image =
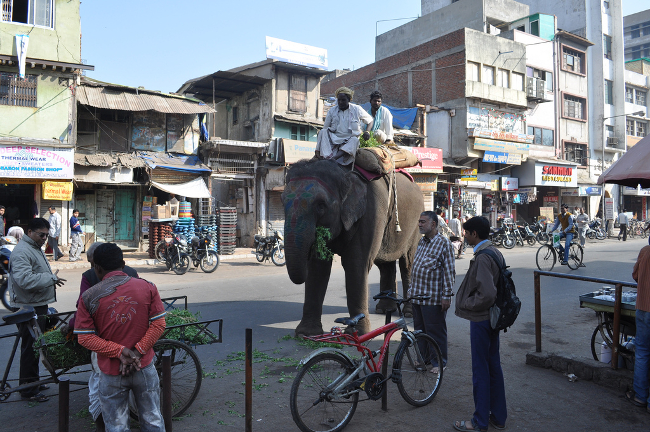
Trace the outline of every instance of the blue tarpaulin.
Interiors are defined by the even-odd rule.
[[[418,108],[397,108],[386,105],[381,105],[390,111],[393,116],[393,126],[402,129],[410,129],[414,121],[417,114]],[[371,111],[371,107],[369,102],[361,105],[369,114]]]
[[[189,172],[193,172],[197,173],[202,172],[211,172],[210,168],[201,163],[200,159],[196,156],[177,155],[169,153],[161,153],[139,152],[139,156],[143,159],[148,166],[153,169],[157,168],[164,168],[177,171]]]

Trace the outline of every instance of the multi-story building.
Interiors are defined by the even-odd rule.
[[[643,57],[650,58],[650,9],[623,17],[624,31],[625,59],[627,61],[638,59]]]
[[[598,1],[576,0],[518,0],[528,5],[532,11],[555,15],[557,19],[557,27],[593,42],[588,54],[577,52],[572,57],[575,65],[566,64],[566,69],[574,68],[577,76],[586,76],[588,84],[588,97],[583,108],[588,127],[589,144],[588,144],[589,158],[593,160],[589,174],[591,180],[595,181],[601,173],[611,165],[626,149],[625,133],[626,129],[626,111],[624,93],[625,86],[623,36],[623,22],[621,0]],[[616,213],[621,203],[618,185],[607,185],[604,196],[612,196],[618,205],[615,209]],[[580,64],[580,70],[576,69],[576,64]]]
[[[93,70],[92,66],[84,65],[81,59],[81,33],[79,9],[79,0],[45,0],[37,2],[24,0],[3,1],[0,19],[0,161],[0,183],[7,185],[0,188],[0,204],[7,208],[5,215],[8,225],[26,226],[29,220],[35,216],[49,217],[48,206],[55,206],[65,222],[70,217],[76,134],[76,106],[74,91],[82,70]],[[67,223],[63,223],[62,244],[66,244],[69,236]]]

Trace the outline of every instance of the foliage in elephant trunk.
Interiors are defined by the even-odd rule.
[[[285,253],[287,270],[290,278],[293,283],[298,284],[304,283],[307,277],[307,262],[310,257],[312,246],[315,240],[316,232],[316,227],[315,220],[305,215],[299,219],[301,221],[292,226],[292,219],[285,219]]]

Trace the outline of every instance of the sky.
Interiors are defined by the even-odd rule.
[[[420,16],[420,0],[331,0],[319,2],[300,0],[263,1],[259,0],[193,0],[184,2],[167,0],[86,0],[81,2],[82,58],[87,64],[95,66],[95,70],[87,73],[88,77],[108,82],[166,92],[175,92],[189,79],[260,61],[265,59],[265,35],[327,49],[329,69],[358,68],[374,62],[374,37]],[[650,8],[650,0],[623,0],[623,16]],[[405,20],[379,22],[377,21],[409,18]]]

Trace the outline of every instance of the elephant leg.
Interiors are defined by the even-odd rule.
[[[307,278],[305,282],[305,298],[303,308],[303,315],[301,321],[295,331],[296,337],[316,335],[323,333],[322,323],[321,321],[323,304],[328,284],[330,278],[332,262],[313,258],[308,261]]]
[[[342,256],[342,264],[345,271],[346,292],[347,296],[347,303],[350,316],[353,317],[361,313],[367,317],[360,321],[356,328],[360,336],[370,331],[370,326],[368,306],[368,274],[373,263],[364,264],[364,261],[359,259],[348,259]]]
[[[408,298],[408,293],[410,286],[410,277],[412,262],[408,257],[401,257],[399,260],[400,272],[402,283],[402,294],[404,298]],[[403,308],[403,313],[405,317],[412,318],[412,303],[406,303]]]
[[[380,292],[390,291],[397,294],[396,275],[396,264],[395,260],[390,262],[376,264],[380,272]],[[396,311],[396,305],[394,301],[386,299],[381,299],[377,304],[374,313],[383,314],[387,311]]]

